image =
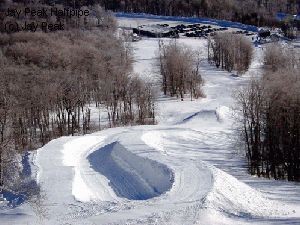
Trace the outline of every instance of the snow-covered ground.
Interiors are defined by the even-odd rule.
[[[249,72],[243,78],[217,69],[203,61],[201,70],[205,83],[204,90],[206,98],[191,101],[187,98],[184,102],[159,95],[157,104],[158,118],[158,125],[115,128],[80,137],[63,137],[52,141],[34,153],[33,170],[37,172],[37,179],[42,191],[42,204],[34,207],[26,203],[14,209],[4,209],[0,211],[0,224],[79,224],[168,224],[172,225],[209,224],[300,224],[300,183],[270,180],[249,176],[246,169],[246,163],[235,144],[234,123],[232,116],[232,109],[234,102],[232,95],[235,90],[249,81],[250,77],[260,75],[262,48],[256,48],[254,61]],[[156,53],[158,49],[157,39],[144,39],[133,44],[135,60],[134,69],[143,78],[158,83],[158,76],[155,71]],[[203,59],[206,54],[205,47],[206,43],[205,39],[188,39],[182,38],[177,41],[196,49],[203,49]]]

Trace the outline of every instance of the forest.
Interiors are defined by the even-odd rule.
[[[300,181],[300,89],[299,74],[300,62],[299,55],[295,49],[274,44],[270,44],[265,51],[264,60],[264,70],[262,78],[253,78],[250,84],[238,91],[236,95],[238,106],[238,112],[242,115],[239,121],[239,136],[244,144],[249,166],[249,172],[254,175],[278,179],[286,179],[292,181]]]

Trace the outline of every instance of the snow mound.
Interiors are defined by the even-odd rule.
[[[218,121],[222,122],[226,120],[231,118],[232,114],[233,114],[229,107],[223,106],[219,106],[218,108],[217,106],[216,112],[216,116],[218,120]]]
[[[193,123],[195,123],[194,119],[195,120],[197,120],[197,122],[205,121],[218,122],[219,122],[218,119],[216,112],[216,110],[204,110],[197,112],[184,118],[180,124]]]
[[[221,170],[214,167],[211,167],[212,171],[214,175],[214,183],[212,190],[206,198],[206,203],[209,208],[213,208],[228,214],[241,217],[273,217],[289,215],[294,213],[295,211],[291,208],[281,202],[278,202],[264,197],[262,193],[252,188],[246,184],[237,180],[236,178]]]
[[[187,124],[189,125],[197,123],[197,124],[210,123],[208,124],[220,125],[220,123],[226,122],[232,118],[232,112],[229,107],[224,106],[220,106],[215,109],[209,110],[202,110],[198,112],[196,112],[184,118],[179,124]]]
[[[133,200],[144,200],[159,196],[171,189],[174,178],[173,173],[167,166],[152,160],[135,155],[127,150],[118,142],[114,142],[88,155],[88,159],[93,169],[106,177],[110,181],[110,185],[118,196]]]

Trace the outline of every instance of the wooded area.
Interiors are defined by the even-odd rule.
[[[252,44],[246,37],[242,35],[234,34],[227,32],[222,32],[208,38],[208,62],[215,64],[217,68],[225,69],[230,72],[234,70],[239,74],[243,74],[248,70],[250,65],[252,61],[253,53],[253,49]]]
[[[276,179],[287,179],[293,181],[300,181],[300,81],[300,72],[299,74],[300,63],[299,54],[293,49],[272,44],[266,50],[264,62],[265,64],[265,71],[262,79],[253,79],[251,83],[246,87],[239,91],[236,97],[239,105],[239,112],[243,113],[240,122],[241,126],[239,130],[244,144],[251,174],[266,177],[273,177]]]
[[[112,127],[131,124],[155,124],[155,112],[154,97],[151,85],[144,82],[132,73],[132,55],[130,47],[115,36],[116,28],[113,17],[100,10],[104,14],[98,15],[108,19],[101,19],[102,25],[96,29],[72,28],[65,31],[47,33],[41,32],[18,32],[10,34],[0,33],[0,141],[0,181],[0,185],[9,190],[17,189],[17,185],[13,181],[20,174],[19,167],[19,158],[18,154],[24,151],[32,150],[44,145],[51,140],[61,136],[83,134],[100,129],[98,121],[91,121],[91,103],[104,113],[107,113],[108,121],[103,127]]]
[[[19,3],[10,2],[6,3],[0,3],[0,32],[12,33],[14,32],[25,31],[16,29],[16,23],[20,29],[26,24],[35,23],[39,25],[37,31],[50,32],[57,30],[41,29],[41,23],[52,24],[63,24],[63,30],[82,29],[88,30],[97,29],[102,29],[106,30],[116,26],[116,22],[110,12],[105,11],[100,5],[86,6],[82,7],[82,10],[86,10],[89,15],[87,16],[69,16],[62,14],[54,13],[50,13],[55,10],[59,10],[63,12],[65,8],[63,5],[56,5],[52,6],[39,3],[31,3],[24,5]],[[37,14],[25,13],[25,9],[36,12],[41,11],[46,11],[45,15],[39,16]],[[13,10],[21,12],[19,15],[7,15],[8,9]],[[68,10],[73,10],[73,8],[68,8]],[[37,30],[28,30],[34,32]],[[11,30],[6,28],[11,27]]]
[[[201,60],[200,56],[200,52],[194,52],[189,48],[180,44],[173,42],[166,44],[162,41],[159,41],[159,59],[158,63],[161,75],[162,81],[161,83],[164,94],[173,97],[175,96],[183,101],[185,94],[190,94],[190,99],[197,98],[205,96],[202,90],[203,81],[200,72],[200,64]]]

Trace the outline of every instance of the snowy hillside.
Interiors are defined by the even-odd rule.
[[[93,134],[79,137],[63,137],[52,141],[31,155],[32,167],[42,192],[43,202],[38,208],[33,208],[27,203],[15,208],[4,208],[0,210],[0,225],[31,224],[102,224],[167,224],[171,225],[216,224],[300,224],[300,186],[296,183],[263,179],[250,176],[247,172],[245,159],[239,153],[234,138],[234,121],[232,117],[232,108],[234,104],[233,91],[249,82],[250,76],[259,76],[262,63],[262,50],[259,46],[255,48],[255,58],[248,73],[241,77],[217,69],[207,63],[206,39],[195,39],[181,38],[177,41],[195,49],[202,49],[203,61],[201,65],[201,73],[205,81],[204,88],[206,98],[191,101],[187,99],[181,101],[175,98],[164,97],[157,86],[158,100],[157,106],[158,114],[158,125],[148,126],[123,127],[104,130]],[[158,50],[158,40],[145,38],[133,44],[134,58],[134,70],[142,78],[158,83],[158,77],[155,67],[156,54]],[[138,21],[119,17],[119,23],[123,26],[128,26]],[[141,24],[146,20],[141,19],[137,22]]]

